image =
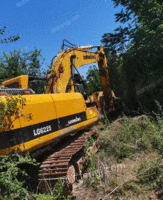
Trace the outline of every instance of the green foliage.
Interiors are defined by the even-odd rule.
[[[87,186],[91,186],[94,190],[98,191],[99,189],[98,187],[101,179],[100,176],[99,172],[96,169],[96,155],[90,153],[90,149],[89,148],[95,143],[95,139],[91,136],[90,136],[86,144],[85,145],[86,153],[88,157],[87,164],[87,171],[86,169],[87,174],[90,174],[86,180],[85,179],[85,183]]]
[[[71,197],[73,196],[69,195],[66,197],[64,194],[64,184],[65,186],[64,182],[63,182],[60,180],[58,180],[54,187],[53,192],[53,197],[54,195],[53,199],[56,200],[70,200],[73,198]]]
[[[21,97],[21,96],[16,97],[10,96],[6,96],[6,101],[4,102],[5,101],[0,102],[0,128],[2,128],[6,130],[10,130],[12,127],[13,126],[12,123],[13,120],[18,118],[23,114],[21,113],[20,112],[20,108],[23,108],[24,104],[25,106],[26,99]]]
[[[99,172],[96,169],[96,158],[95,154],[90,154],[88,158],[87,169],[87,174],[89,174],[87,178],[85,179],[85,183],[87,186],[91,186],[94,190],[98,191],[99,189],[99,184],[101,179],[100,176]]]
[[[4,52],[3,53],[3,58],[1,58],[0,63],[0,77],[1,81],[8,79],[13,78],[20,75],[27,75],[36,77],[40,77],[44,75],[45,75],[45,71],[42,70],[41,65],[43,64],[44,60],[43,56],[41,54],[41,50],[38,50],[36,47],[34,50],[27,53],[24,52],[20,50],[15,50],[8,55]],[[34,80],[29,82],[29,87],[30,87],[37,93],[44,93],[44,86],[46,85],[46,81],[44,79],[43,81],[39,80]]]
[[[145,90],[142,94],[141,93],[138,97],[140,103],[142,107],[145,111],[152,112],[158,112],[158,107],[156,101],[161,103],[160,104],[160,105],[162,104],[163,106],[163,101],[162,97],[163,93],[162,86],[162,80],[158,86],[156,81],[156,86],[152,88],[149,88],[146,92]]]
[[[20,167],[19,166],[23,164],[28,164],[37,165],[36,161],[29,156],[29,154],[28,154],[24,156],[18,154],[18,153],[8,155],[0,156],[0,186],[1,192],[0,199],[8,200],[21,199],[19,200],[27,199],[28,193],[28,189],[25,185],[25,181],[23,181],[25,177],[29,176],[28,175],[24,170],[20,169]]]
[[[123,57],[119,55],[115,54],[117,53],[110,55],[112,54],[107,53],[106,54],[108,65],[109,76],[110,86],[116,95],[116,96],[121,97],[123,96],[126,85],[125,80],[125,75],[123,69]]]
[[[93,173],[96,169],[96,165],[95,154],[91,154],[89,157],[88,162],[88,167],[89,171]]]
[[[1,58],[0,67],[0,78],[2,79],[6,79],[15,77],[20,75],[25,74],[36,76],[42,75],[41,74],[41,65],[43,60],[44,62],[44,59],[41,54],[41,50],[38,50],[36,47],[35,50],[27,53],[23,52],[20,50],[15,50],[8,55],[4,52],[3,53],[3,58]]]
[[[86,82],[87,84],[86,85],[89,96],[90,95],[94,92],[100,91],[101,87],[100,76],[98,71],[95,66],[92,67],[90,66],[87,73]]]
[[[37,195],[37,200],[53,200],[53,196],[49,194],[41,194]]]
[[[147,192],[150,190],[155,190],[157,193],[159,199],[162,199],[163,194],[162,190],[163,178],[163,168],[161,165],[162,159],[156,159],[156,160],[145,162],[141,164],[137,171],[136,180],[135,178],[123,183],[124,184],[118,184],[114,179],[108,186],[114,189],[117,188],[113,193],[114,199],[131,198],[131,195],[135,197],[140,198],[144,191]]]
[[[130,181],[118,187],[117,191],[116,189],[115,192],[112,194],[114,195],[114,199],[120,200],[121,199],[125,196],[127,199],[127,197],[131,198],[130,193],[131,195],[131,191],[133,193],[134,197],[139,195],[140,193],[141,195],[142,190],[141,186],[135,182],[134,181]],[[119,185],[116,182],[116,180],[114,184],[114,181],[112,184],[108,185],[113,188],[117,187]]]
[[[123,28],[120,26],[119,28],[115,29],[115,33],[108,33],[103,35],[103,37],[102,41],[105,45],[107,51],[115,52],[113,51],[123,52],[126,48],[126,43],[130,42],[129,48],[126,49],[130,49],[129,50],[133,49],[137,46],[136,50],[142,49],[145,50],[149,47],[151,48],[153,45],[159,47],[161,46],[162,42],[161,37],[162,39],[161,31],[162,33],[162,8],[163,6],[162,1],[158,0],[144,1],[140,2],[136,0],[122,1],[124,0],[113,0],[116,6],[120,5],[124,7],[125,8],[121,10],[121,12],[116,14],[116,22],[120,22],[123,24],[127,23],[127,26]],[[144,52],[147,53],[146,51]]]
[[[141,165],[138,170],[138,174],[139,174],[138,178],[140,183],[143,184],[149,185],[154,189],[158,191],[159,195],[161,195],[163,196],[162,186],[163,184],[163,166],[161,165],[162,159],[157,159],[151,162],[146,162]]]
[[[87,143],[85,145],[86,151],[88,151],[88,148],[92,146],[95,141],[95,139],[91,136],[89,136]]]
[[[95,158],[95,155],[90,153],[90,148],[94,143],[95,141],[93,137],[91,135],[88,139],[87,143],[85,145],[85,152],[88,157],[88,161],[87,166],[91,173],[92,172],[96,170]]]
[[[16,36],[11,36],[7,38],[6,37],[4,38],[0,37],[0,42],[3,43],[7,43],[14,42],[20,39],[20,36],[18,35],[14,35]],[[1,29],[0,30],[0,34],[3,35],[5,33],[6,27],[5,26]]]
[[[49,200],[72,200],[72,196],[71,195],[67,195],[67,197],[64,191],[65,187],[65,183],[63,182],[59,179],[54,186],[54,188],[52,192],[52,195],[46,194],[41,194],[37,195],[37,199],[40,200],[44,200],[42,199]]]
[[[134,182],[129,182],[122,187],[124,191],[125,190],[129,190],[136,194],[140,194],[142,191],[141,187],[136,183]]]
[[[121,12],[116,14],[116,22],[122,23],[123,25],[115,29],[113,33],[105,33],[102,37],[102,43],[104,44],[105,50],[107,54],[108,60],[108,67],[110,71],[111,83],[116,90],[116,94],[127,101],[126,102],[131,109],[137,109],[138,105],[136,91],[143,87],[147,86],[152,82],[154,82],[161,78],[163,61],[161,56],[159,56],[163,54],[162,46],[163,48],[163,25],[162,27],[163,21],[162,20],[163,4],[161,0],[142,1],[140,2],[136,0],[122,1],[124,0],[113,0],[116,6],[120,5],[124,7]],[[151,105],[151,98],[153,98],[152,94],[148,95],[148,103],[144,101],[144,96],[146,99],[146,94],[140,96],[139,102],[144,104],[147,108]],[[155,93],[155,99],[159,98],[159,90],[157,89]],[[114,69],[111,69],[113,65]],[[159,102],[163,103],[162,101]]]
[[[163,144],[163,141],[160,136],[160,130],[155,122],[150,120],[150,119],[145,116],[141,116],[134,120],[124,117],[122,120],[121,125],[117,126],[114,132],[113,133],[115,134],[108,134],[106,133],[105,135],[101,136],[101,148],[102,150],[103,148],[107,155],[111,155],[115,157],[118,162],[122,160],[124,158],[134,156],[137,152],[142,151],[147,151],[156,150],[160,152],[161,152],[161,148]],[[112,130],[112,124],[109,129]],[[111,133],[112,132],[108,130],[108,132],[110,132]]]
[[[155,113],[153,112],[157,121],[158,130],[156,135],[155,136],[153,141],[152,142],[153,148],[157,150],[158,152],[159,153],[163,155],[163,111],[162,107],[158,101],[155,101],[157,106],[157,113]]]
[[[43,94],[45,91],[45,87],[47,84],[46,80],[33,80],[35,81],[30,81],[28,85],[28,87],[33,89],[34,90],[36,94]]]

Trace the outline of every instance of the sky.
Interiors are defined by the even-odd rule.
[[[36,46],[38,50],[42,50],[42,54],[45,59],[44,68],[48,67],[51,63],[51,59],[61,51],[61,47],[63,39],[66,39],[72,43],[78,46],[94,45],[95,46],[99,45],[103,34],[109,32],[114,32],[114,29],[120,25],[117,23],[115,23],[115,14],[121,11],[121,7],[114,8],[114,3],[110,0],[45,0],[11,0],[3,1],[1,0],[0,15],[1,13],[0,22],[0,29],[6,26],[4,37],[8,37],[10,36],[20,34],[20,40],[12,43],[5,44],[1,44],[1,49],[0,56],[2,56],[2,51],[3,51],[9,54],[10,51],[22,49],[26,52],[33,50]],[[82,69],[80,74],[84,75],[88,69]]]

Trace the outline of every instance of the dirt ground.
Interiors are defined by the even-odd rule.
[[[143,190],[141,190],[140,194],[135,194],[134,191],[127,191],[127,194],[122,198],[118,198],[115,193],[116,193],[117,188],[118,190],[120,185],[121,186],[130,181],[130,180],[135,181],[137,180],[137,171],[141,164],[145,162],[146,161],[151,161],[157,158],[159,154],[153,153],[139,153],[141,154],[137,155],[132,159],[125,159],[122,163],[114,165],[108,168],[106,166],[105,175],[105,179],[104,181],[100,181],[100,183],[97,190],[96,190],[90,186],[87,186],[85,183],[86,179],[91,178],[88,174],[84,174],[82,179],[77,183],[73,186],[73,193],[72,193],[75,199],[75,200],[79,200],[83,199],[88,200],[102,200],[113,199],[134,200],[144,200],[148,199],[153,200],[158,200],[157,194],[156,192],[146,188]],[[111,189],[107,187],[107,184],[112,182],[117,183],[117,186],[112,187]]]

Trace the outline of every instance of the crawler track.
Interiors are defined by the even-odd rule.
[[[45,191],[50,190],[49,187],[52,188],[57,179],[61,179],[66,180],[68,184],[72,184],[74,182],[75,172],[73,169],[72,165],[70,164],[72,161],[72,157],[80,151],[86,143],[88,139],[89,136],[95,133],[95,131],[91,130],[91,131],[85,134],[86,133],[79,133],[74,136],[65,143],[59,148],[51,155],[44,160],[40,166],[39,171],[38,178],[39,176],[39,186],[40,190]]]

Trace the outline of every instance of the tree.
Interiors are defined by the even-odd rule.
[[[41,50],[38,50],[36,47],[34,50],[26,53],[19,50],[10,51],[10,53],[9,55],[4,52],[3,53],[3,58],[1,58],[0,63],[0,80],[3,81],[7,79],[13,78],[17,76],[23,75],[27,75],[32,76],[39,77],[45,74],[45,73],[41,67],[44,61],[44,59],[42,55],[41,54]],[[36,80],[38,81],[32,81],[29,83],[29,87],[33,88],[36,93],[43,93],[44,91],[44,86],[46,85],[46,81],[42,81]]]
[[[20,36],[18,35],[14,35],[16,36],[11,36],[7,38],[5,37],[1,38],[3,37],[0,37],[0,41],[1,43],[5,43],[14,42],[20,39]],[[5,26],[1,29],[0,30],[0,34],[3,35],[5,33],[6,27]]]
[[[128,91],[123,96],[131,101],[131,105],[136,104],[136,90],[148,84],[152,81],[156,80],[162,76],[162,71],[163,61],[162,57],[163,53],[163,23],[162,19],[163,13],[163,4],[161,0],[126,0],[128,1],[120,0],[113,0],[116,6],[120,5],[124,7],[121,12],[116,14],[116,22],[120,22],[125,25],[118,27],[120,28],[115,29],[114,33],[105,33],[102,37],[102,42],[109,57],[113,57],[116,53],[116,59],[122,60],[122,64],[117,63],[115,68],[121,71],[119,72],[123,74],[124,79],[120,81],[125,81],[125,89],[123,88],[124,91]],[[109,63],[111,65],[117,61],[115,59],[113,63],[113,61]]]
[[[105,33],[102,37],[102,41],[105,45],[106,52],[107,51],[112,52],[116,51],[120,53],[121,53],[128,49],[132,50],[136,47],[139,49],[147,49],[147,47],[152,47],[159,48],[163,45],[162,38],[163,25],[162,22],[162,11],[163,5],[162,1],[156,0],[126,0],[128,1],[120,0],[113,0],[116,6],[120,5],[124,7],[125,9],[126,10],[122,9],[121,12],[116,14],[116,22],[120,22],[124,24],[127,22],[127,26],[117,28],[114,33]]]
[[[37,76],[41,75],[42,71],[41,70],[41,64],[43,64],[44,59],[41,54],[41,50],[38,50],[36,47],[33,51],[27,52],[29,53],[22,52],[19,50],[10,51],[10,55],[9,55],[4,52],[3,53],[3,58],[1,58],[0,63],[0,79],[7,79],[15,77],[20,75],[25,74],[36,76]]]
[[[100,91],[101,87],[100,77],[99,72],[96,67],[95,65],[92,67],[90,66],[87,73],[86,80],[86,84],[89,96],[90,95],[94,92],[99,91]]]

